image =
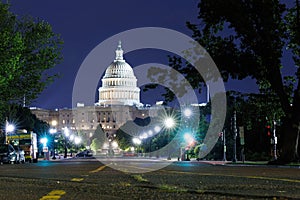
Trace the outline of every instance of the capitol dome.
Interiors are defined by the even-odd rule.
[[[105,74],[102,79],[102,87],[98,88],[99,94],[99,102],[96,104],[103,105],[140,105],[140,90],[137,86],[137,80],[134,74],[132,67],[124,60],[123,55],[123,51],[121,45],[120,41],[116,50],[116,56],[115,60],[111,63],[107,69],[106,68]]]

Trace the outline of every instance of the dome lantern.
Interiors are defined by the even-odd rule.
[[[115,62],[118,61],[124,61],[123,56],[123,51],[121,45],[121,41],[119,41],[117,48],[115,52],[116,52],[116,55]]]

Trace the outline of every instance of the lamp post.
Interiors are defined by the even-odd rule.
[[[132,141],[137,147],[137,157],[138,155],[138,146],[141,145],[141,140],[139,138],[135,137],[132,139]]]
[[[225,128],[223,131],[222,137],[223,135],[223,161],[226,161],[226,141],[225,132]]]
[[[234,111],[233,122],[233,128],[234,136],[233,151],[233,160],[231,160],[235,163],[237,161],[236,154],[236,145],[237,133],[236,118],[236,111]]]
[[[191,133],[185,133],[183,137],[184,137],[184,139],[187,144],[186,150],[187,154],[186,161],[190,161],[189,154],[189,150],[192,145],[193,145],[195,140],[194,139],[194,138]]]
[[[5,134],[4,140],[4,144],[8,143],[7,142],[7,134],[14,131],[15,130],[15,126],[12,124],[8,123],[7,119],[6,121]]]
[[[49,160],[49,155],[48,157],[49,153],[47,145],[48,141],[48,140],[45,136],[44,138],[41,138],[40,141],[43,145],[44,158],[45,160]]]
[[[69,129],[66,127],[63,129],[65,138],[64,139],[65,144],[64,147],[64,158],[67,158],[67,137],[71,136],[70,135]]]
[[[50,128],[49,132],[53,137],[53,155],[52,159],[56,159],[55,152],[55,147],[56,149],[55,144],[56,138],[55,140],[55,135],[57,132],[58,131],[54,128]]]
[[[55,135],[57,132],[56,125],[57,127],[57,122],[56,120],[52,120],[51,123],[51,127],[49,131],[50,133],[53,137],[53,155],[52,159],[56,159],[55,152],[55,148],[56,148],[55,144],[56,138],[55,140],[56,135]]]
[[[273,159],[276,160],[277,160],[277,146],[276,148],[277,144],[276,127],[276,122],[274,119],[273,124],[273,142],[274,142],[273,146],[274,144],[273,149]]]
[[[174,126],[175,128],[176,123],[174,119],[175,118],[169,117],[167,117],[164,121],[164,125],[166,129],[169,129],[168,138],[168,144],[170,141],[170,128],[171,130]],[[166,159],[171,160],[170,150],[168,148],[168,158]]]
[[[187,153],[186,159],[183,160],[190,161],[189,154],[189,148],[190,150],[192,143],[193,145],[194,140],[193,136],[189,133],[185,133],[184,136],[183,135],[185,141],[188,145],[185,149],[186,155]],[[184,118],[184,122],[187,129],[188,126],[188,121],[191,117],[193,114],[192,110],[190,110],[192,109],[188,107],[184,109],[183,113],[185,120]],[[182,150],[180,148],[180,154],[181,154]],[[180,155],[180,156],[181,158],[186,156],[184,156]],[[179,161],[179,158],[178,159]]]

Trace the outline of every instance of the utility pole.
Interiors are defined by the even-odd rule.
[[[226,161],[226,141],[225,132],[225,128],[223,131],[223,161]]]
[[[237,133],[236,118],[236,111],[234,111],[233,122],[233,127],[234,137],[233,156],[233,160],[231,160],[235,163],[237,161],[236,156],[236,145]]]

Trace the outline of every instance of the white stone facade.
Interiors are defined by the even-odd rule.
[[[137,80],[131,67],[123,58],[123,51],[121,45],[120,41],[116,51],[116,58],[107,69],[103,78],[102,79],[102,87],[98,88],[99,94],[99,101],[95,104],[100,105],[122,105],[137,106],[141,106],[140,99],[140,88],[137,87]]]

